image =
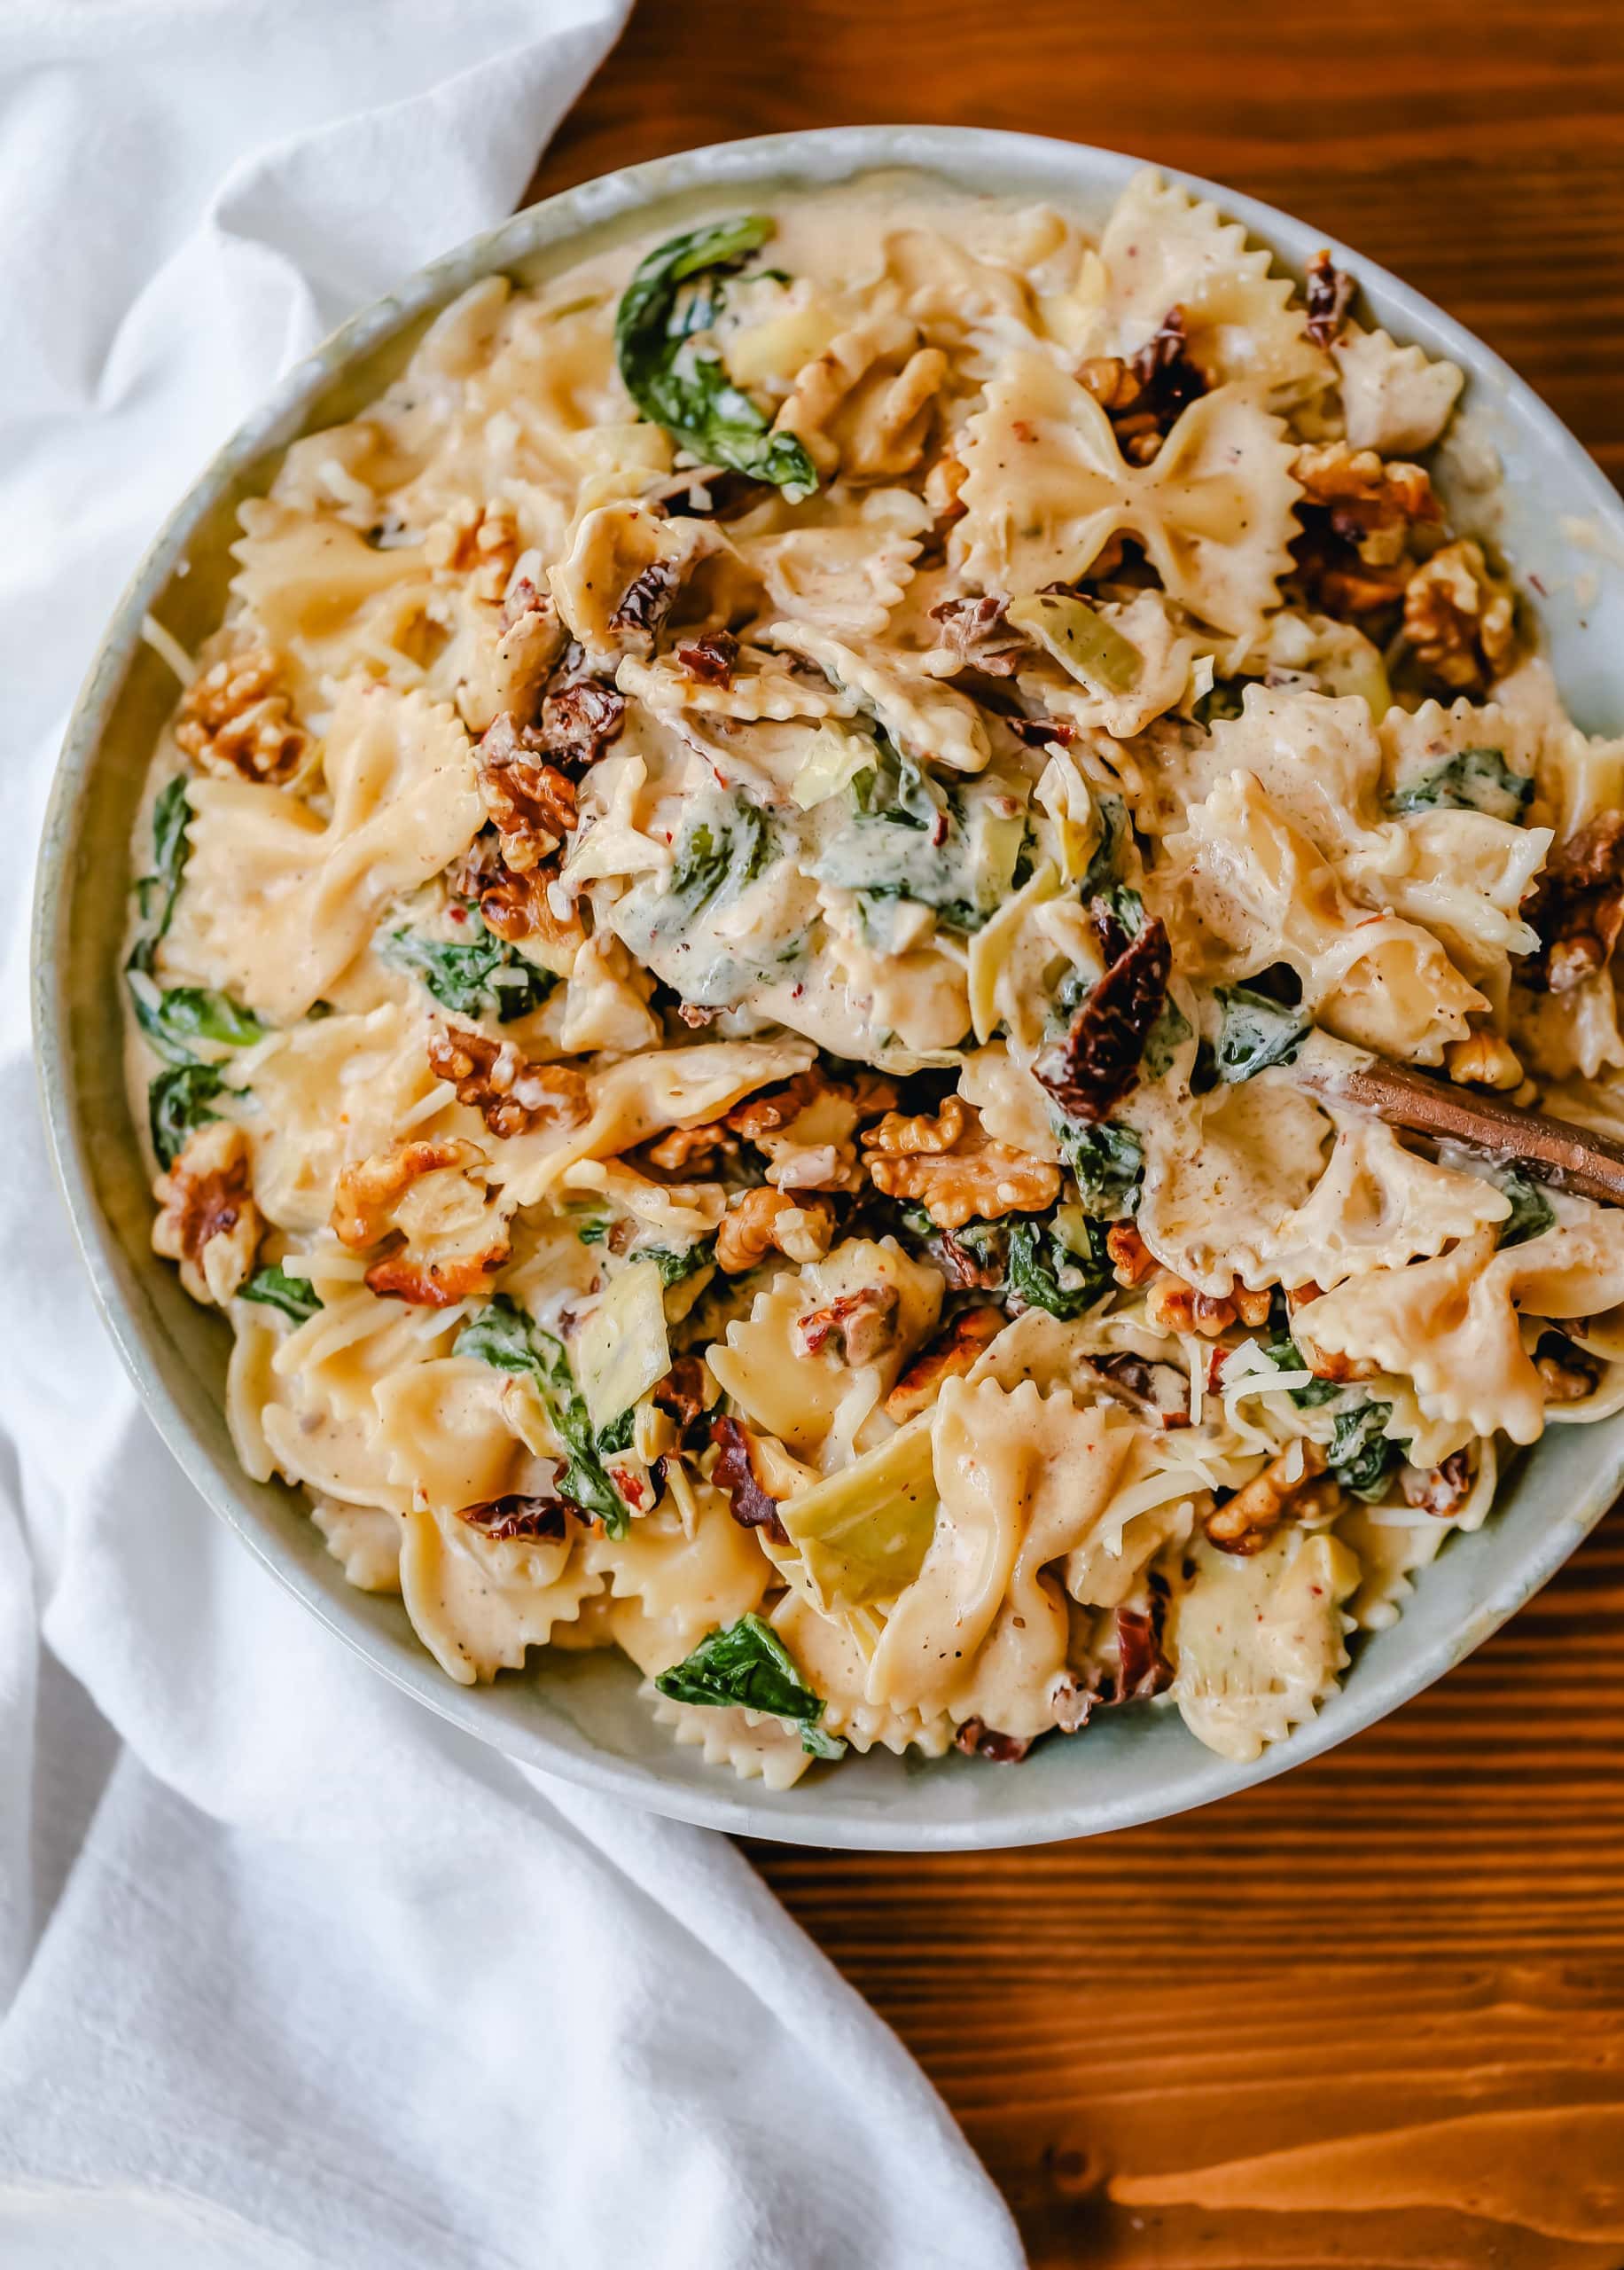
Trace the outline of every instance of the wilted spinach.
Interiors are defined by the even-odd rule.
[[[707,817],[690,825],[675,849],[668,894],[691,916],[723,892],[739,891],[761,875],[771,865],[777,848],[765,814],[743,797],[735,799],[730,816],[714,822]]]
[[[1542,1233],[1552,1226],[1557,1217],[1549,1199],[1539,1185],[1515,1169],[1504,1166],[1491,1177],[1496,1186],[1504,1192],[1511,1202],[1511,1212],[1498,1227],[1498,1244],[1502,1248],[1518,1245]]]
[[[157,1076],[149,1086],[149,1124],[154,1151],[162,1168],[171,1168],[192,1130],[221,1115],[210,1108],[225,1085],[214,1066],[193,1061],[175,1066]]]
[[[441,1006],[467,1016],[494,1015],[500,1022],[509,1022],[542,1005],[558,982],[551,973],[538,967],[486,928],[476,909],[469,909],[469,923],[473,935],[466,941],[442,941],[404,928],[394,932],[375,948],[384,963],[416,975]]]
[[[1389,1475],[1402,1455],[1402,1447],[1382,1432],[1393,1408],[1388,1404],[1368,1400],[1338,1413],[1327,1456],[1331,1476],[1345,1490],[1370,1502],[1378,1499],[1385,1494]]]
[[[1311,1019],[1297,1008],[1287,1007],[1264,993],[1243,985],[1214,989],[1222,1019],[1214,1058],[1217,1079],[1226,1084],[1242,1083],[1269,1066],[1291,1062],[1311,1027]]]
[[[600,1520],[609,1538],[623,1537],[629,1522],[626,1505],[599,1461],[604,1448],[574,1384],[567,1352],[557,1337],[543,1329],[506,1295],[497,1294],[456,1336],[451,1353],[475,1358],[503,1371],[535,1379],[566,1453],[557,1488],[588,1516]]]
[[[191,812],[184,776],[176,776],[157,796],[152,811],[153,872],[139,881],[136,886],[142,920],[152,925],[154,939],[160,938],[168,931],[191,848],[188,832]]]
[[[1487,747],[1471,747],[1458,752],[1409,786],[1396,790],[1388,799],[1388,810],[1396,815],[1441,808],[1471,810],[1513,824],[1521,821],[1534,793],[1534,779],[1508,767],[1502,750]]]
[[[1051,1115],[1051,1123],[1064,1159],[1076,1180],[1081,1204],[1088,1214],[1108,1220],[1123,1218],[1136,1211],[1144,1170],[1143,1147],[1137,1134],[1128,1126],[1107,1121],[1084,1123],[1058,1114]]]
[[[615,327],[617,360],[622,380],[640,411],[699,458],[778,486],[794,499],[816,489],[817,472],[803,443],[792,434],[769,432],[768,419],[752,398],[730,380],[718,352],[698,345],[698,335],[713,331],[723,304],[725,279],[775,233],[770,217],[753,215],[710,225],[671,239],[644,259],[620,303]]]
[[[1073,1250],[1050,1223],[1027,1219],[1018,1223],[1009,1231],[1006,1289],[1010,1297],[1026,1308],[1039,1308],[1065,1321],[1076,1318],[1093,1306],[1112,1286],[1113,1273],[1103,1227],[1093,1222],[1087,1224],[1089,1250],[1086,1256]]]
[[[242,1297],[275,1307],[296,1323],[303,1323],[323,1308],[324,1303],[308,1279],[291,1275],[278,1264],[270,1264],[256,1269],[240,1288]]]
[[[700,1707],[739,1707],[798,1724],[803,1749],[815,1757],[834,1760],[845,1756],[846,1743],[824,1733],[818,1725],[825,1705],[805,1684],[796,1663],[777,1635],[754,1612],[747,1612],[730,1625],[709,1633],[682,1663],[658,1675],[653,1684],[668,1699]]]

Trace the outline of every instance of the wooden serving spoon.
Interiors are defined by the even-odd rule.
[[[1469,1092],[1408,1068],[1349,1050],[1346,1059],[1306,1054],[1294,1068],[1298,1084],[1329,1100],[1363,1109],[1393,1126],[1466,1146],[1503,1161],[1514,1161],[1534,1178],[1603,1203],[1624,1205],[1624,1142],[1546,1115],[1518,1108],[1495,1096]]]

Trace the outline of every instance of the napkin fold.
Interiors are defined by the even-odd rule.
[[[526,1772],[404,1698],[338,1646],[206,1510],[146,1423],[96,1319],[44,1158],[27,1029],[27,922],[33,853],[66,711],[117,591],[171,503],[275,377],[361,301],[512,207],[543,144],[622,27],[623,0],[12,0],[0,23],[0,270],[7,346],[0,371],[0,632],[8,740],[0,793],[0,2258],[11,2270],[282,2270],[291,2265],[790,2270],[924,2265],[1000,2270],[1022,2259],[1009,2215],[923,2074],[722,1840]]]

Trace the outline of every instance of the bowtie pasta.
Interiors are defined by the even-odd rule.
[[[452,1679],[523,1671],[531,1648],[623,1649],[674,1738],[777,1789],[852,1747],[1011,1759],[1108,1710],[1165,1698],[1204,1743],[1244,1760],[1309,1717],[1448,1537],[1489,1512],[1500,1443],[1624,1406],[1624,1217],[1391,1130],[1334,1101],[1335,1068],[1367,1050],[1619,1130],[1624,1053],[1610,958],[1624,914],[1624,750],[1569,724],[1493,549],[1451,528],[1425,460],[1456,414],[1461,372],[1359,322],[1355,284],[1322,256],[1300,287],[1212,207],[1144,175],[1093,242],[1061,213],[872,182],[604,254],[528,290],[490,277],[438,317],[400,379],[355,419],[291,447],[267,496],[244,505],[227,619],[196,661],[150,631],[186,680],[141,812],[128,969],[131,1073],[157,1169],[154,1246],[230,1324],[230,1421],[247,1473],[298,1485],[353,1582],[393,1592]]]

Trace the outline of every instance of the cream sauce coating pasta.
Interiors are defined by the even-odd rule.
[[[1143,174],[1096,237],[1067,213],[882,176],[613,248],[529,288],[490,277],[438,317],[402,376],[347,423],[299,441],[242,518],[230,601],[158,742],[137,831],[127,976],[130,1086],[155,1175],[154,1247],[234,1335],[227,1409],[245,1470],[296,1486],[352,1583],[399,1596],[424,1645],[458,1682],[540,1671],[550,1648],[621,1648],[675,1740],[776,1791],[854,1749],[1013,1760],[1118,1707],[1175,1709],[1198,1740],[1243,1760],[1313,1716],[1366,1631],[1394,1621],[1450,1532],[1488,1515],[1503,1451],[1624,1405],[1624,1218],[1326,1104],[1305,1074],[1362,1048],[1615,1130],[1624,1120],[1612,946],[1624,920],[1624,750],[1570,724],[1504,560],[1452,528],[1426,461],[1455,415],[1463,374],[1359,320],[1355,283],[1321,262],[1300,286],[1214,207]]]

